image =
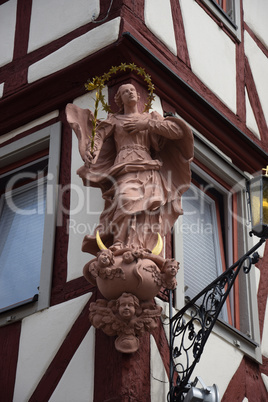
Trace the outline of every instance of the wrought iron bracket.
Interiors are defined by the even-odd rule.
[[[191,387],[190,378],[203,352],[206,343],[227,298],[242,267],[245,274],[249,273],[252,265],[258,261],[260,255],[255,251],[265,242],[266,238],[261,238],[258,243],[245,254],[235,263],[184,306],[176,315],[172,317],[172,290],[169,295],[170,314],[170,389],[168,396],[168,402],[180,402],[184,400],[185,396]]]

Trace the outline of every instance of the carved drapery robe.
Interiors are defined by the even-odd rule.
[[[156,112],[130,115],[120,114],[110,114],[106,120],[98,124],[96,132],[94,148],[95,152],[99,154],[97,161],[89,167],[85,165],[76,171],[82,179],[84,184],[101,188],[103,197],[105,201],[105,207],[100,217],[99,232],[104,243],[108,247],[117,242],[122,242],[126,245],[134,244],[147,249],[152,249],[157,241],[157,231],[162,236],[169,232],[177,218],[182,213],[181,204],[181,195],[189,188],[191,177],[190,166],[193,156],[193,136],[191,130],[182,120],[172,117],[164,118]],[[80,154],[85,136],[85,131],[90,136],[89,125],[90,112],[74,105],[70,105],[68,120],[80,140]],[[148,128],[135,134],[130,133],[124,129],[124,124],[135,118],[148,120]],[[94,236],[86,235],[83,242],[82,250],[96,254],[97,248]]]

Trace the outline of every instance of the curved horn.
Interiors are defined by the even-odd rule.
[[[158,238],[156,246],[153,248],[152,253],[152,254],[157,255],[159,255],[161,253],[163,246],[163,241],[159,233],[158,234]]]
[[[97,229],[96,236],[96,241],[100,250],[106,250],[107,248],[102,241],[99,234],[99,232]]]

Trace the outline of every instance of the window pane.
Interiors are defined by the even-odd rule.
[[[235,22],[234,5],[234,0],[211,0],[215,3],[220,6],[222,10],[226,13],[231,20]]]
[[[2,199],[3,205],[0,221],[0,309],[16,304],[33,297],[38,292],[42,254],[42,248],[44,224],[45,202],[45,195],[46,187],[44,183],[38,185],[26,187],[13,194]]]
[[[227,15],[229,16],[232,21],[235,21],[234,4],[234,0],[226,0],[226,10],[225,10]]]
[[[184,212],[183,219],[183,244],[184,266],[185,284],[188,288],[185,294],[192,298],[196,295],[217,276],[217,260],[216,256],[215,233],[216,228],[212,215],[212,209],[216,207],[212,202],[210,203],[204,199],[201,204],[201,199],[185,199],[183,202],[183,208]]]
[[[215,201],[201,191],[196,187],[192,185],[190,189],[185,194],[182,200],[182,204],[184,213],[183,218],[183,250],[185,289],[185,296],[193,298],[222,273],[223,269],[222,266],[219,239],[219,234],[216,215],[216,208]],[[220,314],[220,318],[227,320],[227,311],[225,307]]]

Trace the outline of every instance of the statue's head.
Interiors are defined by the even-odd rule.
[[[106,267],[114,264],[114,259],[112,251],[108,249],[104,249],[106,250],[101,250],[97,255],[97,260],[100,267]]]
[[[167,276],[176,276],[177,273],[179,268],[179,263],[174,259],[167,259],[164,264],[162,270]]]
[[[140,100],[140,96],[137,92],[135,86],[132,84],[122,84],[118,89],[114,99],[116,104],[119,108],[119,112],[123,112],[124,110],[124,105],[130,102],[131,103],[136,103]]]
[[[140,307],[138,298],[132,294],[128,293],[124,293],[117,299],[116,304],[116,306],[119,314],[123,319],[128,320],[132,318],[135,314],[137,309]]]

